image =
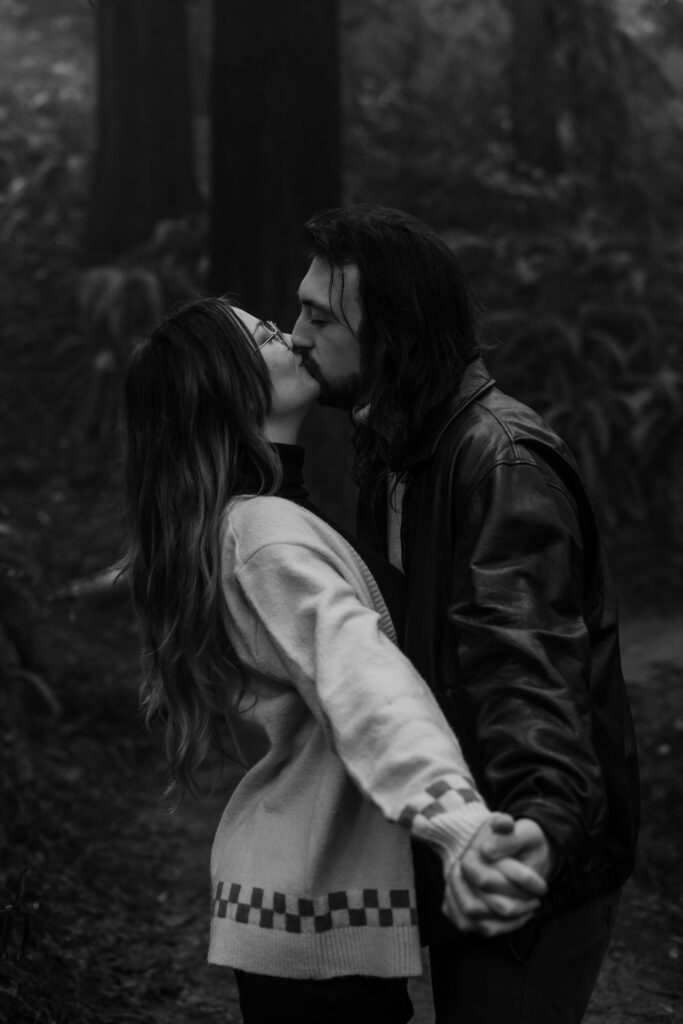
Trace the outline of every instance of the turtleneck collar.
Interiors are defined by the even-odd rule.
[[[310,506],[310,499],[303,480],[303,469],[305,454],[305,450],[301,445],[278,443],[273,443],[273,447],[276,451],[280,459],[282,467],[282,482],[277,496],[293,501],[306,507]]]

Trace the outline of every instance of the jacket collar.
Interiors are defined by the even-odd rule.
[[[430,414],[413,452],[407,460],[407,468],[412,469],[432,458],[444,434],[452,422],[481,395],[492,388],[495,383],[481,358],[477,358],[467,365],[455,395],[452,399]]]

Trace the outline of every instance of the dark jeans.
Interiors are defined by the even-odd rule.
[[[578,1024],[583,1018],[613,931],[620,893],[613,892],[549,918],[531,921],[517,932],[491,939],[463,935],[452,941],[431,945],[430,950],[432,984],[436,1013],[435,1024]]]
[[[345,1024],[407,1024],[413,1017],[413,1008],[407,990],[407,979],[389,979],[360,976],[341,977],[324,980],[303,980],[280,978],[235,971],[244,1024]]]

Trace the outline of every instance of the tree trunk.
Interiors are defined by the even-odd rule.
[[[302,223],[315,211],[340,204],[341,156],[337,0],[214,0],[214,56],[211,88],[213,129],[212,208],[210,231],[210,289],[215,293],[228,292],[238,303],[260,316],[277,320],[285,329],[292,326],[297,310],[296,291],[307,262],[296,250]],[[307,449],[306,481],[314,501],[336,523],[352,529],[355,491],[346,471],[343,454],[349,446],[349,419],[340,413],[314,407],[301,437]]]
[[[512,132],[517,158],[522,162],[555,174],[562,169],[562,153],[559,136],[560,102],[558,87],[556,7],[554,0],[508,0],[507,6],[511,20],[511,33],[509,71]]]
[[[192,117],[187,45],[188,33],[185,0],[99,0],[96,7],[97,81],[97,128],[90,201],[86,230],[86,249],[90,262],[111,260],[148,238],[155,224],[161,220],[181,216],[192,210],[197,204],[192,141]]]
[[[213,118],[213,203],[210,232],[211,286],[214,292],[230,291],[246,308],[290,326],[296,310],[296,290],[303,266],[296,253],[297,236],[305,219],[318,209],[340,204],[340,121],[337,0],[214,0],[214,57],[211,89]]]
[[[571,163],[577,168],[595,175],[599,183],[609,187],[629,162],[632,128],[619,33],[613,0],[562,0],[560,20],[568,112],[571,127],[570,154]]]

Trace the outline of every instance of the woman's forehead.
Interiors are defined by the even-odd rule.
[[[250,313],[236,306],[232,306],[231,308],[234,314],[243,324],[252,335],[263,322],[262,320]]]

